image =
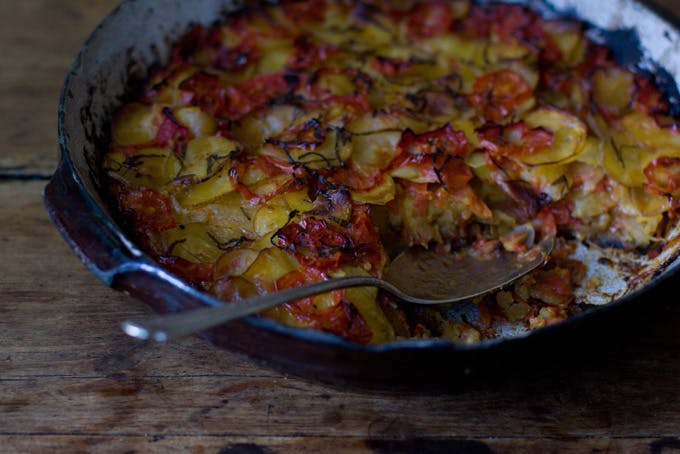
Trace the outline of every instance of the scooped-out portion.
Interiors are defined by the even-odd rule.
[[[504,250],[523,252],[545,237],[555,237],[557,243],[547,264],[503,290],[470,302],[472,315],[405,306],[374,288],[345,289],[285,304],[263,314],[288,325],[325,331],[357,343],[382,343],[397,339],[439,337],[466,344],[498,336],[498,326],[513,325],[524,331],[557,323],[585,309],[588,294],[612,283],[605,280],[613,266],[634,277],[640,265],[661,252],[677,220],[680,191],[680,133],[669,102],[648,73],[619,65],[606,47],[587,38],[587,25],[570,19],[545,18],[524,6],[507,4],[474,5],[465,0],[412,2],[303,0],[267,4],[228,15],[211,27],[195,26],[174,44],[171,59],[153,70],[143,88],[131,95],[112,117],[110,142],[101,163],[121,221],[140,246],[168,270],[225,303],[338,276],[369,275],[380,277],[396,254],[413,244],[444,252],[468,249],[485,257]]]

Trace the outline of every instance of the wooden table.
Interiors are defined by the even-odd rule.
[[[612,331],[565,359],[535,358],[537,367],[440,392],[341,389],[286,376],[191,339],[163,345],[143,345],[124,336],[117,325],[124,318],[147,315],[151,312],[142,304],[106,288],[88,272],[62,240],[45,215],[40,194],[57,160],[55,116],[59,88],[73,57],[89,31],[116,4],[115,0],[26,0],[0,3],[0,137],[4,146],[0,158],[0,444],[2,452],[88,451],[123,452],[148,451],[247,452],[363,450],[367,452],[550,451],[622,450],[660,452],[680,451],[680,305],[675,294],[642,307],[613,318],[603,329]],[[665,0],[665,4],[680,14],[676,0]]]

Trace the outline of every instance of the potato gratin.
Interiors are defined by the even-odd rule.
[[[289,325],[322,330],[358,343],[381,343],[397,338],[436,336],[465,343],[495,336],[491,325],[498,320],[533,328],[563,320],[580,309],[574,290],[583,285],[587,266],[571,256],[575,243],[585,241],[653,257],[676,218],[680,188],[680,138],[667,101],[648,74],[619,65],[606,47],[589,39],[584,24],[571,20],[547,19],[524,7],[510,4],[474,5],[465,0],[398,3],[383,1],[313,1],[284,1],[238,12],[213,27],[194,27],[175,44],[168,64],[153,71],[143,89],[113,116],[111,142],[102,162],[122,219],[148,254],[177,276],[227,302],[338,276],[369,274],[378,278],[397,252],[413,244],[445,251],[470,248],[486,255],[502,249],[522,251],[544,236],[558,237],[550,262],[504,290],[477,300],[479,320],[449,320],[434,309],[415,309],[402,305],[373,288],[344,289],[283,305],[264,314]]]

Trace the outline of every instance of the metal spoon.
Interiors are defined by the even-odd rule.
[[[491,258],[481,258],[467,254],[456,256],[436,253],[420,248],[408,249],[393,260],[382,279],[364,276],[355,276],[334,278],[304,286],[289,289],[215,307],[204,308],[142,320],[122,322],[122,328],[130,336],[144,340],[151,339],[162,342],[218,326],[231,320],[263,311],[287,302],[342,288],[374,286],[382,289],[405,302],[428,305],[460,302],[496,290],[506,286],[547,261],[554,245],[554,239],[548,236],[535,247],[523,254],[503,252]]]

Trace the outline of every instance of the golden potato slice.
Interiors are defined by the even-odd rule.
[[[175,228],[162,232],[161,236],[166,248],[166,254],[180,257],[193,263],[210,263],[215,261],[222,253],[218,245],[219,240],[215,238],[207,224],[203,223],[193,223],[191,224],[181,225]]]
[[[256,213],[253,222],[255,231],[258,235],[263,236],[275,232],[284,226],[285,226],[289,219],[290,211],[288,207],[275,206],[271,204],[263,205]]]
[[[157,134],[160,120],[161,107],[157,104],[151,106],[140,103],[128,103],[118,110],[114,116],[112,124],[112,136],[115,143],[124,146],[128,146],[146,144],[154,140]]]
[[[174,153],[163,148],[148,148],[135,151],[134,155],[129,156],[119,151],[110,152],[106,156],[102,166],[118,179],[133,187],[143,187],[156,189],[168,183],[178,176],[181,167],[181,163]]]
[[[293,43],[291,39],[269,39],[265,40],[258,40],[258,46],[263,53],[257,63],[257,73],[262,74],[279,72],[284,70],[291,54]]]
[[[296,211],[300,213],[303,213],[313,209],[314,205],[308,194],[307,190],[301,190],[303,191],[286,192],[283,196],[288,206],[291,211]]]
[[[401,138],[401,131],[387,131],[378,131],[373,133],[359,134],[354,135],[352,140],[353,150],[351,158],[357,166],[366,168],[367,167],[379,169],[386,168],[398,153],[397,145]]]
[[[254,283],[261,284],[270,290],[274,290],[273,286],[276,280],[290,272],[299,269],[300,265],[296,259],[290,254],[276,247],[271,247],[261,251],[257,258],[242,276]]]
[[[666,129],[660,128],[656,121],[650,116],[642,112],[631,112],[622,119],[622,129],[630,140],[642,146],[651,147],[652,151],[659,150],[664,150],[658,154],[672,157],[680,157],[680,134]]]
[[[629,187],[638,187],[643,185],[646,181],[643,171],[645,164],[645,151],[637,146],[624,143],[617,143],[616,138],[612,139],[602,144],[603,158],[603,165],[611,177],[615,180]]]
[[[207,136],[211,136],[216,132],[217,124],[216,120],[209,114],[201,109],[200,107],[193,106],[191,107],[185,107],[178,109],[174,112],[175,118],[181,123],[189,129],[193,136],[198,138]]]
[[[355,202],[366,203],[374,205],[384,205],[394,199],[396,191],[396,187],[393,178],[389,175],[384,175],[381,181],[376,186],[364,191],[352,190],[352,198]]]
[[[596,103],[608,111],[617,114],[623,113],[631,105],[634,86],[634,81],[633,74],[623,69],[614,67],[597,69],[592,77],[592,89],[593,97]]]
[[[244,274],[256,260],[260,252],[249,248],[243,247],[231,250],[224,253],[220,256],[215,265],[215,274],[217,278],[221,278],[235,276],[240,276]]]
[[[239,147],[235,142],[219,136],[204,137],[196,138],[188,142],[184,155],[181,176],[189,176],[193,175],[197,180],[202,180],[219,169],[224,163],[228,161],[230,154]]]
[[[180,204],[185,206],[201,204],[213,200],[230,192],[235,189],[234,183],[230,174],[230,169],[226,166],[216,174],[203,182],[191,185],[184,189],[178,196],[178,200]]]
[[[550,108],[538,108],[524,117],[524,122],[532,128],[543,127],[553,133],[553,145],[548,150],[532,154],[518,156],[518,160],[530,165],[559,164],[565,164],[575,160],[582,154],[585,148],[587,136],[587,130],[585,124],[577,118],[565,112]]]
[[[233,128],[232,133],[236,139],[250,147],[257,147],[262,145],[267,138],[277,136],[287,128],[302,114],[298,108],[291,105],[275,105],[251,114],[240,120],[240,124]]]

